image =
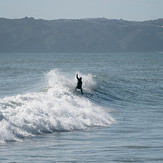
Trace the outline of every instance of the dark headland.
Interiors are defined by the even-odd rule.
[[[46,20],[30,18],[25,17],[21,19],[10,19],[0,18],[0,52],[7,53],[13,52],[16,53],[27,53],[34,52],[38,53],[43,52],[79,52],[83,53],[88,52],[163,52],[163,19],[160,19],[140,22],[136,21],[130,21],[110,19],[101,18],[89,19],[70,19],[50,20]]]

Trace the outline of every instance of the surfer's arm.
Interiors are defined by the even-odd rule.
[[[76,74],[76,78],[79,79],[78,76],[78,74]]]

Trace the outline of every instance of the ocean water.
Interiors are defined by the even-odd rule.
[[[15,54],[1,54],[0,55],[0,162],[40,162],[98,162],[119,163],[123,162],[152,163],[163,163],[163,53],[109,53],[101,54],[97,53],[81,54],[70,53],[40,54]],[[83,78],[83,96],[80,91],[74,92],[76,84],[76,73]]]

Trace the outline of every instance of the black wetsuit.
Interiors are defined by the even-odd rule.
[[[82,82],[80,78],[76,78],[78,79],[77,88],[77,89],[81,89],[82,85]]]
[[[82,87],[82,78],[78,78],[78,76],[76,76],[76,77],[78,81],[76,88],[76,89],[80,89],[82,94],[83,94]]]

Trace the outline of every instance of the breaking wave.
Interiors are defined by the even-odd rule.
[[[104,108],[95,104],[86,97],[74,92],[74,87],[76,84],[76,78],[70,80],[68,74],[63,74],[57,70],[52,70],[45,75],[47,80],[47,87],[38,92],[28,93],[21,95],[7,97],[0,99],[0,143],[4,143],[7,141],[21,141],[24,137],[37,135],[41,134],[50,133],[57,131],[60,132],[64,131],[81,130],[91,127],[100,126],[108,126],[114,122],[114,119],[106,112]],[[87,92],[91,92],[96,85],[91,74],[85,75],[80,73],[82,76],[84,81],[83,86]]]

